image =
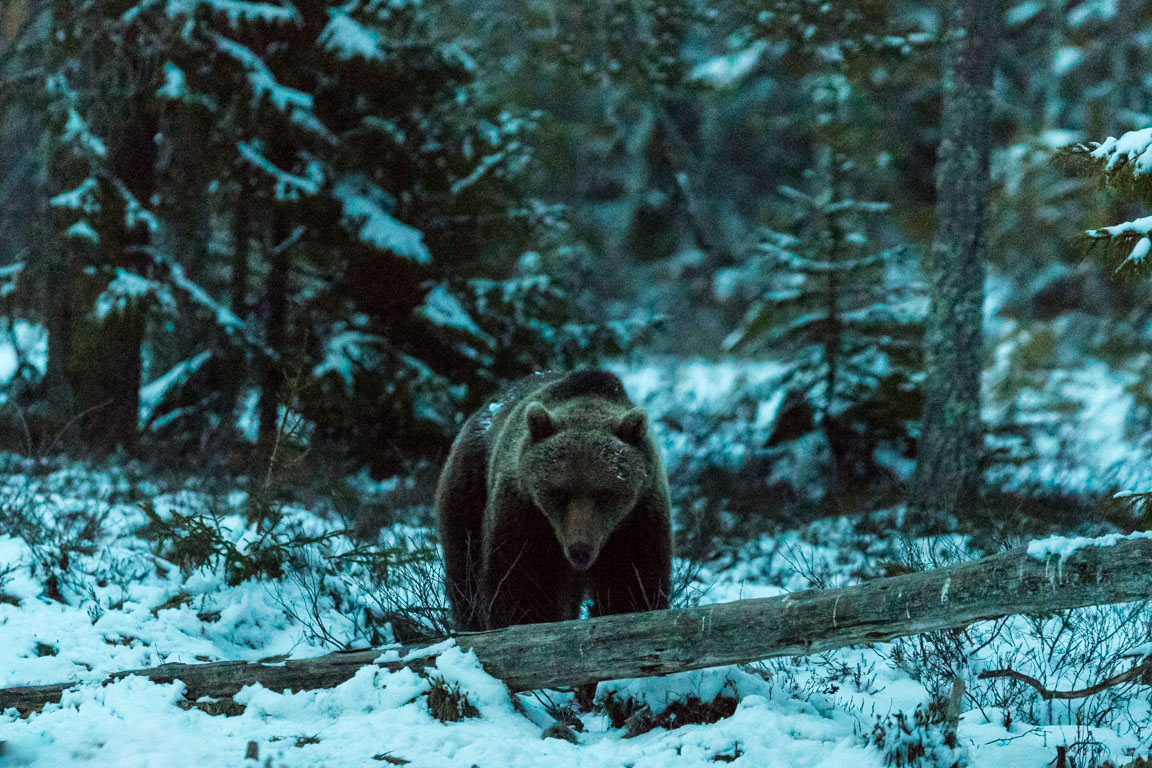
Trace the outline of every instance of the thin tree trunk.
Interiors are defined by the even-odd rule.
[[[15,43],[28,23],[32,14],[31,4],[26,0],[9,0],[0,11],[0,52],[7,46]]]
[[[933,631],[961,628],[977,622],[1013,614],[1043,614],[1092,605],[1152,599],[1152,539],[1139,538],[1103,547],[1085,546],[1065,557],[1036,558],[1022,549],[935,570],[870,581],[862,585],[832,590],[809,590],[783,596],[680,609],[608,616],[583,620],[520,626],[457,636],[454,643],[474,653],[487,671],[516,690],[582,685],[610,679],[656,676],[714,666],[752,662],[772,657],[803,655]],[[421,668],[435,662],[436,651],[411,647],[344,652],[303,660],[270,659],[264,662],[225,661],[206,664],[172,664],[114,674],[110,679],[139,674],[161,683],[179,680],[186,684],[185,699],[192,702],[202,696],[226,697],[255,682],[274,690],[332,687],[350,678],[363,666],[373,664],[388,669]],[[57,700],[75,682],[0,690],[0,711],[12,706],[25,713]]]
[[[203,155],[203,148],[208,145],[215,114],[193,107],[168,105],[161,117],[162,144],[158,163],[159,217],[163,224],[158,234],[158,247],[182,267],[188,278],[208,288],[212,266],[209,249],[211,227],[210,188],[212,181],[212,160]],[[186,318],[171,332],[166,332],[164,342],[154,346],[151,359],[153,373],[162,372],[202,351],[211,341],[213,329],[197,318]]]
[[[1048,0],[1047,14],[1048,36],[1048,68],[1044,74],[1044,100],[1042,106],[1041,127],[1045,130],[1059,127],[1062,114],[1061,77],[1055,67],[1058,55],[1064,44],[1065,0]]]
[[[243,180],[240,185],[234,211],[232,234],[233,248],[230,282],[230,309],[237,318],[247,319],[247,297],[250,268],[250,246],[252,233],[251,220],[251,205],[250,196],[253,192],[251,184]]]
[[[925,378],[922,428],[911,505],[929,520],[941,512],[953,512],[961,500],[970,500],[979,494],[983,433],[980,415],[980,381],[983,354],[982,313],[986,253],[991,99],[998,4],[981,0],[950,0],[947,18],[942,134],[937,169],[938,211],[937,229],[926,270],[930,283],[930,302],[925,331]]]
[[[265,299],[266,311],[265,334],[267,346],[276,356],[264,356],[260,377],[261,395],[259,407],[258,456],[260,461],[265,464],[271,459],[278,427],[277,417],[284,374],[282,363],[287,337],[287,324],[290,221],[282,206],[277,206],[273,215],[270,269],[266,284]]]
[[[1136,15],[1130,3],[1125,0],[1116,0],[1116,13],[1111,26],[1111,73],[1111,84],[1107,90],[1108,94],[1107,135],[1120,135],[1124,129],[1124,113],[1128,106],[1129,81],[1130,77],[1128,57],[1133,33],[1133,21]]]
[[[248,313],[248,294],[250,279],[251,242],[252,234],[252,209],[250,197],[253,192],[251,184],[242,179],[233,209],[232,230],[232,250],[230,284],[230,311],[238,318],[246,322]],[[220,341],[222,358],[220,389],[225,416],[231,426],[236,424],[235,415],[247,378],[246,352],[241,340],[224,338]]]

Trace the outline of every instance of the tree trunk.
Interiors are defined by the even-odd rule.
[[[210,145],[210,137],[216,115],[205,110],[181,105],[167,105],[160,119],[162,140],[158,165],[159,203],[157,213],[163,225],[158,234],[158,246],[162,252],[182,267],[186,276],[204,288],[211,290],[212,266],[209,248],[212,227],[210,201],[214,159],[204,155],[204,148]],[[151,348],[151,369],[154,376],[210,347],[217,332],[212,321],[204,321],[198,316],[183,318],[172,331],[165,332],[163,342]]]
[[[240,183],[235,205],[232,231],[233,249],[230,282],[230,309],[236,317],[245,320],[248,312],[247,300],[250,266],[250,248],[252,232],[252,216],[250,195],[254,193],[252,185],[245,180]]]
[[[922,429],[913,488],[912,507],[927,519],[956,510],[959,501],[978,497],[983,434],[980,413],[980,381],[983,354],[982,315],[987,229],[991,94],[998,4],[976,0],[951,0],[947,17],[942,129],[937,169],[938,215],[936,234],[925,270],[930,283],[930,302],[925,331],[925,378]]]
[[[1061,75],[1057,73],[1055,65],[1059,54],[1064,45],[1065,0],[1048,0],[1047,13],[1048,38],[1047,67],[1040,75],[1044,80],[1043,100],[1041,112],[1041,130],[1060,128],[1063,109],[1063,102],[1061,94]]]
[[[117,267],[142,276],[146,271],[147,259],[140,249],[150,243],[151,233],[143,221],[129,222],[120,192],[105,183],[100,227],[100,241],[96,246],[96,270],[90,271],[74,260],[73,327],[65,367],[68,383],[86,446],[101,453],[120,448],[133,449],[136,444],[140,403],[139,394],[142,370],[141,350],[144,338],[146,308],[130,300],[125,308],[98,319],[93,311],[97,298],[107,289]],[[144,208],[149,206],[155,187],[157,117],[150,104],[151,94],[145,94],[130,104],[110,149],[110,171]]]
[[[1129,63],[1129,52],[1134,32],[1134,22],[1138,11],[1127,0],[1116,0],[1114,20],[1108,25],[1111,29],[1110,52],[1110,86],[1107,90],[1108,96],[1107,128],[1104,135],[1121,135],[1127,122],[1124,114],[1128,107],[1129,82],[1131,77]]]
[[[250,278],[251,239],[253,233],[251,195],[253,191],[251,184],[241,180],[233,208],[232,229],[232,247],[229,291],[231,312],[241,320],[247,322],[248,310],[248,294]],[[221,359],[219,384],[225,418],[229,429],[234,429],[237,424],[236,418],[237,409],[247,381],[246,350],[242,339],[224,338],[220,341]]]
[[[456,636],[455,643],[474,653],[486,670],[516,690],[582,685],[610,679],[655,676],[721,665],[753,662],[772,657],[804,655],[932,631],[961,628],[979,621],[1020,613],[1040,614],[1092,605],[1152,599],[1152,539],[1139,538],[1101,547],[1082,547],[1066,557],[1033,558],[1023,549],[930,571],[874,580],[858,586],[829,590],[810,590],[782,596],[695,607],[514,627]],[[255,682],[275,691],[335,686],[353,676],[360,667],[373,664],[390,669],[425,667],[435,662],[436,651],[399,648],[342,652],[311,659],[175,664],[116,673],[111,681],[134,673],[159,682],[184,681],[186,700],[193,701],[202,696],[226,697]],[[26,713],[58,699],[75,682],[0,690],[0,711],[12,706]]]
[[[266,355],[263,359],[260,378],[261,396],[259,405],[258,458],[265,466],[271,459],[279,424],[277,418],[284,375],[282,363],[287,337],[287,327],[290,219],[281,206],[277,206],[273,214],[272,239],[270,254],[270,269],[266,284],[265,297],[266,314],[265,327],[266,345],[275,355]]]
[[[7,46],[15,43],[29,22],[32,14],[31,4],[26,0],[9,0],[0,11],[0,52],[4,51]]]

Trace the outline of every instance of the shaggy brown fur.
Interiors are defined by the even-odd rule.
[[[562,376],[538,374],[521,381],[470,418],[455,441],[437,488],[436,504],[446,563],[446,584],[458,629],[466,631],[576,618],[585,596],[593,599],[593,616],[668,607],[671,549],[667,479],[658,451],[649,435],[645,415],[629,400],[617,376],[603,371],[581,371]]]

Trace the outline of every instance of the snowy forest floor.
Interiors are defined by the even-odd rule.
[[[1013,680],[978,681],[980,669],[1013,667],[1058,688],[1084,687],[1132,663],[1121,656],[1152,640],[1152,617],[1144,605],[1089,609],[1043,618],[1017,618],[905,641],[743,667],[720,668],[656,679],[603,683],[592,713],[575,712],[572,692],[544,691],[512,696],[468,655],[448,649],[428,675],[367,669],[335,689],[279,693],[252,686],[239,693],[225,715],[183,700],[180,684],[164,685],[133,677],[102,687],[95,683],[111,672],[169,662],[302,657],[388,638],[399,616],[435,629],[436,590],[423,589],[436,567],[420,556],[432,536],[425,516],[388,527],[370,547],[342,536],[322,537],[344,527],[341,518],[329,508],[279,507],[277,530],[301,536],[280,577],[240,580],[227,552],[196,569],[189,554],[152,535],[157,520],[201,516],[239,555],[256,550],[263,534],[244,522],[249,493],[207,491],[192,481],[166,488],[124,470],[7,457],[0,512],[0,686],[88,680],[32,717],[0,714],[1,764],[19,766],[374,766],[704,766],[722,762],[753,766],[974,765],[1037,768],[1051,764],[1062,745],[1081,767],[1148,753],[1152,739],[1149,688],[1134,685],[1070,702],[1045,702]],[[682,602],[716,602],[854,582],[906,566],[921,567],[971,555],[965,535],[912,540],[900,534],[898,508],[852,518],[829,519],[718,548],[706,563],[682,564]],[[927,705],[933,694],[946,693],[953,668],[968,680],[957,754],[944,744],[944,727]],[[558,709],[581,728],[577,743],[540,737]],[[621,722],[637,703],[647,703],[658,726],[647,730]],[[443,723],[445,698],[460,719]],[[245,761],[253,741],[259,761]]]

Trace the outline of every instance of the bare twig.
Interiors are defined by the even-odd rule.
[[[1060,691],[1048,689],[1037,679],[1023,673],[1009,669],[984,671],[978,675],[978,679],[1001,678],[1009,678],[1017,680],[1028,685],[1036,690],[1042,699],[1048,700],[1059,699],[1057,700],[1084,698],[1122,684],[1136,680],[1146,673],[1152,673],[1152,656],[1148,656],[1145,660],[1131,669],[1102,681],[1086,688],[1069,691]]]

